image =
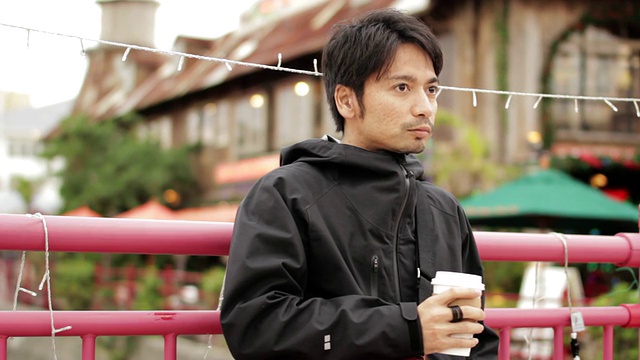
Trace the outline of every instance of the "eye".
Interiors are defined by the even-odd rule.
[[[438,91],[438,86],[429,86],[427,90],[428,94],[433,95],[435,95]]]
[[[405,92],[409,90],[409,86],[408,85],[403,83],[396,86],[397,87],[395,88],[401,92]]]

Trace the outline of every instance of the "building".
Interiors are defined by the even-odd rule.
[[[44,147],[43,140],[44,136],[50,132],[71,112],[73,102],[72,100],[39,108],[25,107],[20,107],[0,114],[0,177],[0,193],[5,200],[0,207],[0,212],[29,212],[36,211],[46,214],[56,214],[62,204],[59,193],[60,181],[51,175],[62,165],[59,161],[50,161],[38,156]],[[26,203],[26,199],[22,199],[25,204],[18,204],[17,182],[21,179],[30,182],[33,186],[30,203]]]
[[[399,7],[427,22],[439,36],[446,60],[440,83],[457,87],[537,93],[639,98],[640,90],[640,7],[635,1],[614,0],[613,5],[595,1],[529,1],[359,0],[303,1],[263,0],[245,14],[243,24],[238,30],[216,39],[178,37],[173,48],[177,51],[212,58],[314,71],[333,24],[374,8]],[[239,201],[256,179],[277,165],[279,149],[300,139],[334,133],[319,76],[132,50],[124,63],[122,47],[101,45],[88,52],[89,68],[85,82],[73,109],[101,121],[136,110],[148,120],[138,129],[141,136],[154,136],[166,147],[197,142],[203,144],[196,173],[209,201]],[[623,199],[640,202],[640,120],[636,115],[638,103],[610,103],[602,101],[581,101],[565,100],[540,99],[530,96],[507,96],[481,93],[474,103],[471,92],[445,90],[439,98],[440,108],[449,110],[479,128],[491,145],[491,157],[504,164],[519,164],[544,153],[559,161],[576,160],[581,166],[566,169],[587,182],[598,173],[608,180],[594,184]],[[156,1],[99,0],[103,10],[103,39],[142,46],[150,45]],[[457,133],[438,128],[436,139],[449,142]],[[138,16],[120,16],[128,11],[140,12]],[[604,158],[616,167],[606,168]],[[597,157],[598,163],[583,161]]]

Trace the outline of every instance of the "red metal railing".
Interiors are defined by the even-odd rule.
[[[233,223],[228,223],[46,216],[42,218],[32,216],[0,214],[0,250],[37,251],[74,252],[203,255],[220,256],[228,253]],[[191,334],[222,334],[217,311],[62,311],[0,311],[0,360],[7,359],[7,338],[17,336],[52,336],[52,316],[57,328],[72,326],[69,330],[61,332],[55,336],[77,336],[83,339],[82,352],[84,360],[95,360],[95,337],[100,336],[124,336],[159,335],[165,338],[165,360],[177,359],[177,336]],[[615,263],[620,266],[640,267],[640,233],[626,233],[609,236],[583,235],[565,235],[566,245],[553,234],[474,232],[482,259],[489,261],[533,261],[564,262],[566,256],[570,263],[589,262]],[[570,326],[569,308],[552,309],[487,309],[487,324],[501,332],[500,359],[509,359],[510,329],[524,327],[554,328],[554,359],[563,359],[563,328]],[[612,307],[583,307],[574,309],[582,312],[586,326],[600,326],[604,327],[603,346],[603,360],[613,359],[613,326],[640,327],[640,305],[632,304]]]

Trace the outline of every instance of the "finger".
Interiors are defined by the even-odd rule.
[[[468,320],[464,320],[458,323],[451,323],[449,327],[447,332],[451,335],[458,334],[478,334],[484,332],[484,326],[475,321]]]
[[[457,299],[474,299],[480,297],[483,293],[479,290],[467,288],[451,288],[439,294],[433,295],[434,298],[443,305],[447,305],[453,301]]]
[[[476,338],[469,335],[473,333],[470,331],[463,333],[453,333],[440,339],[439,343],[432,347],[435,349],[438,349],[433,352],[438,352],[446,349],[457,348],[472,348],[476,346],[480,341]]]
[[[452,314],[452,318],[451,323],[456,323],[461,321],[464,319],[464,315],[462,310],[460,306],[458,305],[449,305]]]
[[[485,313],[482,309],[475,306],[464,305],[460,305],[460,309],[461,309],[463,315],[463,319],[468,320],[480,321],[485,319]]]
[[[451,312],[451,322],[455,323],[464,320],[468,320],[479,321],[484,320],[485,314],[483,310],[474,306],[456,305],[448,305]]]

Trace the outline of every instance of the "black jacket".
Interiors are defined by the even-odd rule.
[[[237,359],[403,359],[421,356],[423,347],[417,316],[417,303],[433,293],[430,281],[437,270],[460,271],[482,275],[482,266],[469,224],[457,200],[449,193],[419,178],[423,172],[422,166],[413,156],[391,153],[380,153],[321,139],[304,141],[282,151],[281,166],[259,180],[244,199],[238,211],[233,233],[221,310],[223,332],[232,355]],[[472,351],[472,359],[497,359],[498,335],[485,327],[478,345]],[[443,355],[431,355],[429,359],[460,359]],[[418,264],[422,278],[417,282]]]

